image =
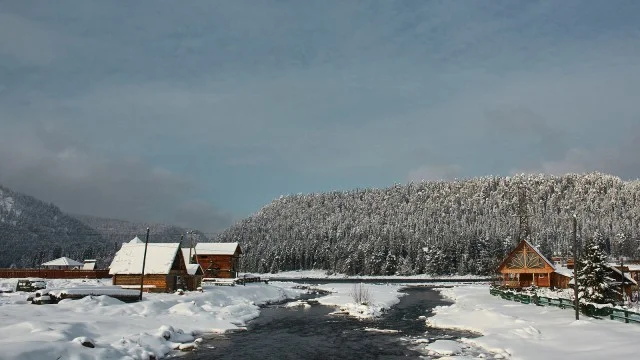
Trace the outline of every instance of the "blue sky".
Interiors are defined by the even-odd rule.
[[[213,232],[256,211],[280,195],[369,187],[385,187],[397,183],[531,172],[557,174],[600,170],[629,180],[640,177],[640,1],[265,1],[0,1],[0,184],[60,205],[65,211],[140,221],[163,221]]]

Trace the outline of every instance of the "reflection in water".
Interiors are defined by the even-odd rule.
[[[423,287],[413,287],[402,290],[408,295],[402,297],[400,302],[379,319],[359,320],[343,316],[328,315],[336,309],[331,307],[316,305],[305,307],[288,308],[280,306],[272,306],[262,309],[260,316],[248,324],[248,331],[238,332],[215,336],[207,340],[199,350],[182,358],[187,359],[371,359],[410,359],[425,358],[423,339],[456,339],[462,337],[475,337],[473,333],[460,331],[430,328],[425,325],[424,316],[429,316],[435,306],[447,304],[435,290]],[[478,355],[477,351],[467,348],[468,355]]]

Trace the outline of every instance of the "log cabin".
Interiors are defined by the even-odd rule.
[[[198,277],[197,270],[190,276],[181,252],[180,243],[148,243],[144,271],[143,290],[151,292],[172,292],[178,289],[196,290],[198,281],[194,277]],[[123,244],[121,249],[116,254],[109,268],[109,273],[112,277],[113,285],[118,285],[125,288],[139,288],[140,284],[145,245],[144,243],[131,242]]]
[[[198,243],[195,248],[195,260],[202,268],[205,278],[236,278],[239,270],[239,257],[243,253],[238,243]]]
[[[498,271],[501,275],[501,283],[505,286],[515,288],[520,288],[532,286],[545,287],[556,286],[553,283],[555,268],[554,264],[547,259],[538,251],[536,247],[526,240],[522,240],[509,254],[502,262],[498,268]]]
[[[574,263],[573,258],[567,259],[566,267],[558,263],[553,263],[546,258],[530,243],[526,240],[522,240],[516,247],[503,261],[498,268],[498,271],[501,275],[501,285],[513,288],[522,288],[532,286],[565,289],[573,286],[573,273]],[[607,276],[610,280],[609,282],[613,290],[618,294],[611,294],[611,297],[621,299],[620,294],[622,291],[622,272],[620,268],[609,264],[607,267]],[[629,267],[625,267],[624,280],[624,291],[629,298],[633,292],[638,290],[638,283],[633,279],[633,272],[629,270]]]

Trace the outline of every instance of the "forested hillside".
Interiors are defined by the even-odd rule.
[[[68,256],[75,259],[98,257],[108,255],[112,246],[108,246],[100,236],[95,236],[95,231],[78,220],[64,213],[55,205],[46,203],[29,196],[12,191],[0,186],[0,267],[16,266],[21,267],[31,267],[62,256]]]
[[[0,186],[0,269],[12,266],[21,267],[33,267],[61,256],[65,256],[81,261],[88,258],[97,258],[99,267],[106,267],[123,242],[128,241],[136,235],[143,239],[146,232],[146,227],[150,228],[150,242],[179,242],[181,234],[186,234],[186,230],[178,227],[161,224],[143,224],[117,220],[66,214],[56,206]],[[207,241],[202,233],[196,232],[193,236],[194,241]],[[190,235],[185,242],[192,240]]]
[[[594,236],[611,255],[637,257],[640,217],[640,181],[625,182],[616,177],[597,173],[583,175],[545,176],[486,177],[461,181],[415,183],[382,189],[362,189],[344,192],[286,196],[274,201],[256,214],[238,223],[220,235],[218,241],[240,241],[244,250],[243,270],[261,272],[316,268],[352,274],[411,274],[424,273],[447,274],[487,274],[492,272],[503,257],[514,245],[524,227],[530,234],[529,238],[546,255],[568,253],[571,239],[571,216],[575,213],[578,218],[578,236],[580,241]]]
[[[110,219],[84,215],[71,215],[93,229],[95,233],[103,238],[106,242],[110,243],[119,248],[123,241],[127,241],[137,235],[141,240],[145,240],[146,228],[150,228],[150,242],[179,242],[184,234],[183,242],[183,246],[189,246],[191,243],[204,242],[208,241],[205,235],[201,232],[196,230],[188,234],[186,229],[174,225],[151,223],[143,223],[133,222],[115,219]]]

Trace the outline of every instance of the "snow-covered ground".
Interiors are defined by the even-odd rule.
[[[262,278],[268,278],[276,280],[279,278],[294,279],[304,278],[323,279],[323,278],[330,279],[340,279],[347,278],[356,280],[359,279],[374,279],[382,281],[386,279],[431,279],[435,278],[440,279],[477,279],[486,278],[486,276],[468,275],[440,275],[436,276],[427,274],[412,275],[406,276],[397,275],[383,276],[357,276],[348,275],[337,273],[330,274],[325,270],[298,270],[294,271],[290,271],[275,273],[271,273],[257,274]]]
[[[127,304],[106,296],[88,297],[78,300],[64,300],[54,305],[31,305],[25,301],[26,293],[0,293],[0,359],[6,360],[13,359],[27,360],[36,359],[148,359],[151,353],[161,357],[179,346],[192,346],[200,334],[208,332],[219,332],[240,328],[249,320],[259,316],[259,304],[298,297],[301,290],[257,283],[244,286],[206,287],[204,292],[189,292],[182,296],[174,294],[144,294],[144,301]],[[99,286],[110,285],[111,279],[101,280],[48,280],[48,288],[61,288],[77,286]],[[17,280],[0,279],[0,287],[7,288],[14,287]],[[83,336],[93,340],[95,348],[82,347]]]
[[[398,303],[401,296],[406,295],[398,291],[407,285],[393,284],[365,284],[343,283],[328,284],[312,285],[313,288],[331,292],[330,294],[315,299],[322,305],[335,306],[338,310],[335,312],[360,318],[369,318],[381,315],[383,311]],[[362,291],[365,292],[368,300],[366,305],[356,303],[352,294],[355,290],[355,286],[361,287]],[[275,282],[276,286],[287,287],[298,286],[300,284],[280,282]]]
[[[436,315],[426,320],[432,326],[471,330],[483,333],[483,337],[463,340],[504,357],[514,359],[579,359],[583,360],[613,358],[627,358],[636,357],[640,348],[638,341],[640,337],[640,325],[622,323],[617,321],[593,319],[581,315],[580,320],[575,321],[575,314],[572,310],[523,304],[511,301],[507,301],[489,294],[489,287],[475,285],[441,289],[442,294],[456,302],[451,305],[436,308]]]

